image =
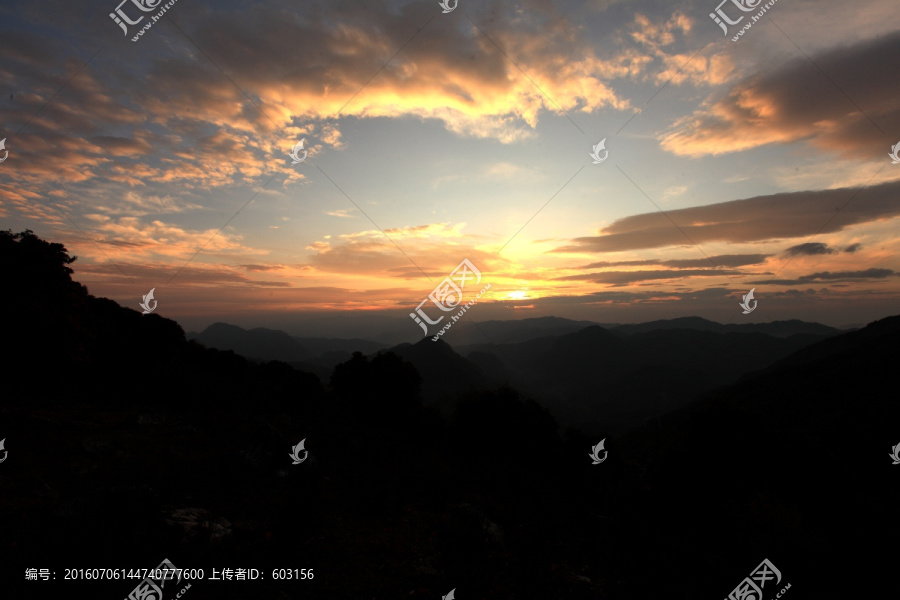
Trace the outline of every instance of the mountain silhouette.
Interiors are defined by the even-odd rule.
[[[666,329],[708,331],[718,333],[762,333],[777,337],[788,337],[800,334],[810,334],[818,336],[834,335],[843,332],[838,329],[817,323],[795,320],[777,321],[761,323],[722,324],[698,317],[682,317],[673,319],[659,320],[637,324],[625,324],[615,326],[614,331],[628,335]]]
[[[189,593],[229,600],[287,597],[305,583],[304,598],[437,597],[455,588],[468,597],[610,599],[726,597],[765,557],[780,569],[784,580],[763,592],[769,599],[790,583],[786,598],[882,597],[895,571],[889,544],[900,525],[898,469],[887,455],[900,438],[894,369],[900,354],[900,316],[888,317],[846,334],[799,332],[786,337],[750,330],[737,332],[659,327],[627,333],[592,324],[556,335],[462,348],[428,338],[367,355],[355,351],[323,380],[279,360],[257,364],[229,350],[216,350],[187,339],[177,322],[97,297],[71,278],[73,257],[61,246],[26,233],[0,232],[0,266],[8,276],[8,293],[0,294],[7,328],[1,430],[8,457],[0,466],[0,522],[4,523],[0,580],[19,581],[25,568],[71,565],[73,555],[97,565],[154,566],[167,556],[181,569],[255,565],[270,575],[265,580],[212,588],[207,581],[194,581]],[[138,581],[64,582],[110,596],[127,597]],[[272,569],[313,564],[316,580],[286,584],[271,578]],[[38,581],[22,598],[57,598],[60,589]],[[289,451],[304,439],[309,459],[294,466]],[[588,452],[603,439],[609,457],[595,466]],[[264,331],[261,338],[281,345],[285,337]]]
[[[386,345],[376,341],[354,338],[350,339],[332,338],[318,338],[294,336],[292,337],[302,346],[307,349],[315,356],[323,356],[330,353],[345,353],[349,359],[353,352],[361,352],[365,354],[373,354],[380,350],[385,349]]]
[[[261,328],[246,330],[237,326],[221,323],[214,323],[198,334],[188,334],[188,339],[194,339],[207,347],[222,350],[230,350],[247,358],[266,361],[275,360],[286,362],[304,361],[313,357],[313,353],[303,347],[300,343],[283,331]]]
[[[691,319],[692,329],[671,329],[670,322],[628,335],[622,333],[621,328],[610,330],[595,325],[557,337],[551,336],[513,344],[479,345],[460,348],[463,353],[495,356],[504,367],[504,380],[514,387],[530,394],[551,410],[564,425],[578,425],[589,430],[621,431],[641,425],[648,419],[682,406],[700,394],[732,382],[746,374],[766,367],[800,349],[824,338],[826,334],[800,333],[787,337],[778,337],[754,331],[732,332],[713,322]],[[831,336],[836,330],[826,329]]]
[[[461,393],[507,384],[528,392],[553,411],[564,425],[580,425],[588,429],[620,431],[642,425],[647,420],[684,405],[699,394],[734,381],[748,373],[765,368],[801,348],[841,331],[815,323],[784,321],[765,324],[722,325],[696,316],[632,325],[612,325],[608,327],[556,318],[542,318],[508,322],[492,321],[480,325],[510,339],[548,331],[567,331],[561,335],[541,336],[514,343],[452,346],[442,338],[437,343],[426,337],[415,344],[402,344],[387,349],[377,341],[293,337],[281,331],[262,329],[247,330],[220,322],[188,337],[215,348],[228,349],[253,360],[281,360],[327,381],[333,369],[358,351],[370,356],[390,350],[411,363],[423,376],[422,392],[424,402],[447,412]],[[522,323],[524,331],[514,335],[511,326]]]
[[[542,317],[503,321],[499,320],[492,320],[476,322],[467,318],[457,323],[440,338],[456,347],[492,343],[511,343],[522,342],[537,338],[551,336],[557,336],[571,333],[596,324],[589,321],[578,321],[557,317]]]
[[[479,367],[454,351],[451,346],[442,340],[434,341],[430,338],[424,338],[415,344],[401,344],[388,350],[413,365],[423,378],[422,395],[425,402],[439,407],[447,411],[460,394],[473,390],[486,390],[489,386],[488,381]]]
[[[889,450],[899,441],[900,404],[896,400],[896,383],[893,371],[900,356],[900,316],[875,321],[861,330],[818,341],[733,384],[716,389],[662,419],[659,427],[635,431],[622,442],[623,450],[648,461],[647,484],[655,494],[670,500],[646,522],[647,530],[663,530],[670,538],[685,540],[676,559],[661,548],[644,559],[666,563],[659,576],[674,576],[713,547],[733,547],[734,532],[740,532],[741,542],[727,557],[720,555],[705,561],[711,571],[727,570],[737,556],[752,566],[764,555],[797,578],[809,579],[806,597],[831,597],[855,589],[877,590],[893,567],[893,558],[883,552],[847,552],[848,548],[872,548],[887,546],[900,523],[895,507],[900,499],[900,485],[890,471]],[[823,571],[822,566],[839,554],[844,566],[839,573]],[[701,531],[689,524],[710,519],[719,526]],[[864,571],[872,575],[873,580],[862,585],[852,574]],[[644,593],[661,593],[664,587],[648,586]]]

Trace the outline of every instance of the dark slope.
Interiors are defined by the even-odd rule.
[[[424,338],[415,344],[404,344],[391,348],[390,351],[413,365],[422,377],[422,396],[426,403],[435,405],[446,411],[460,395],[471,390],[484,390],[490,387],[488,380],[478,366],[458,354],[443,340],[433,341],[429,338]]]
[[[811,334],[798,334],[788,337],[776,337],[753,331],[728,333],[716,324],[715,330],[658,328],[626,336],[595,325],[562,336],[541,338],[515,344],[481,345],[469,349],[469,354],[493,355],[503,370],[496,376],[488,375],[494,382],[501,378],[537,399],[567,425],[577,424],[583,428],[620,432],[641,424],[648,418],[676,409],[705,392],[735,381],[743,375],[764,368],[825,336]]]
[[[314,357],[313,353],[303,347],[300,343],[283,331],[263,328],[257,328],[246,330],[240,327],[223,323],[213,323],[202,332],[193,336],[195,340],[207,347],[222,350],[230,350],[249,359],[266,361],[273,360],[288,362],[303,361]]]
[[[823,336],[839,334],[841,330],[817,323],[797,320],[775,321],[768,323],[744,323],[722,324],[698,317],[683,317],[674,319],[660,320],[636,324],[626,324],[615,326],[615,332],[629,335],[667,329],[706,331],[718,333],[760,333],[778,337],[788,337],[800,334],[809,334]]]
[[[578,321],[557,317],[541,317],[516,320],[501,320],[478,321],[467,317],[449,330],[442,338],[455,347],[460,347],[490,343],[501,344],[524,342],[535,338],[551,336],[558,336],[577,331],[589,326],[597,324],[589,321]]]
[[[733,385],[721,388],[623,441],[623,450],[647,465],[646,483],[655,497],[669,499],[649,519],[648,526],[678,545],[660,546],[651,554],[664,565],[662,573],[674,577],[702,557],[706,572],[732,572],[735,586],[742,575],[733,566],[736,562],[755,567],[763,557],[771,558],[805,598],[868,594],[885,586],[895,558],[879,549],[889,547],[900,527],[896,506],[900,503],[900,466],[891,465],[890,449],[900,441],[900,408],[895,371],[900,355],[900,317],[889,317],[857,331],[818,342]],[[842,565],[839,569],[822,568],[836,560]],[[716,523],[716,527],[697,528],[694,523]],[[709,548],[720,548],[721,552],[710,556]]]

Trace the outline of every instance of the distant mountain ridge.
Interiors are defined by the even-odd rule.
[[[517,321],[493,321],[477,325],[496,338],[521,341],[457,345],[450,339],[433,342],[430,337],[389,347],[374,341],[295,337],[281,331],[260,328],[249,330],[218,322],[199,334],[187,334],[187,338],[220,350],[231,350],[249,359],[283,361],[328,381],[332,368],[350,359],[354,351],[370,356],[390,350],[413,365],[423,377],[421,394],[425,402],[446,411],[459,396],[469,391],[484,391],[506,383],[530,395],[547,407],[564,423],[615,431],[632,428],[650,417],[674,410],[704,393],[765,368],[814,343],[842,333],[833,327],[796,320],[769,323],[721,324],[694,316],[646,323],[603,326],[589,322],[547,317]]]
[[[875,321],[858,330],[848,332],[814,343],[771,365],[765,372],[770,372],[789,367],[805,365],[813,362],[830,360],[839,355],[859,355],[865,353],[876,353],[880,351],[886,355],[890,355],[894,349],[885,341],[900,336],[900,316],[892,316]]]
[[[751,372],[761,370],[809,345],[840,333],[832,328],[799,322],[780,327],[781,336],[755,331],[766,327],[746,326],[730,327],[697,318],[652,323],[648,328],[610,329],[593,325],[572,333],[509,344],[483,344],[455,348],[462,355],[491,355],[502,364],[509,384],[538,400],[564,423],[615,431],[631,428],[642,423],[646,418],[673,410],[689,402],[698,395],[735,381]],[[785,336],[790,330],[802,333]]]
[[[849,596],[885,588],[896,569],[894,555],[877,550],[890,543],[899,521],[895,508],[900,500],[900,486],[889,453],[900,440],[900,407],[896,393],[896,365],[900,355],[900,315],[870,323],[862,329],[815,342],[735,382],[701,395],[689,404],[619,439],[619,452],[647,465],[643,482],[656,497],[667,498],[657,511],[643,512],[648,531],[671,527],[672,539],[687,540],[695,548],[729,546],[735,531],[741,531],[741,544],[775,549],[776,557],[768,556],[786,572],[818,573],[836,555],[851,547],[860,550],[843,555],[845,574],[818,578],[803,598],[827,598]],[[652,562],[663,566],[654,574],[663,581],[683,571],[684,566],[669,563],[667,549],[656,549]],[[699,533],[693,523],[710,517],[719,526]],[[725,569],[730,558],[710,558],[710,570]],[[852,574],[864,572],[881,583],[862,582]],[[755,564],[758,556],[746,556],[748,563]],[[786,534],[790,527],[803,534]]]
[[[440,340],[434,342],[428,337],[415,344],[404,344],[393,347],[388,350],[413,365],[422,377],[422,395],[425,401],[444,409],[449,409],[454,401],[461,394],[471,390],[485,390],[492,386],[482,369],[454,351],[451,346]]]
[[[699,317],[682,317],[673,319],[653,321],[639,324],[626,324],[614,326],[616,331],[628,335],[663,329],[687,329],[701,331],[709,331],[720,333],[738,332],[743,333],[751,332],[762,333],[777,337],[786,337],[799,334],[834,335],[842,332],[842,330],[814,322],[808,322],[799,320],[773,321],[768,323],[722,324]]]
[[[666,319],[634,324],[608,323],[552,317],[537,317],[518,320],[462,321],[441,338],[453,347],[489,344],[507,344],[528,341],[542,337],[559,336],[578,331],[590,326],[598,326],[621,335],[629,335],[664,329],[675,329],[705,331],[720,333],[738,332],[743,333],[755,332],[778,337],[788,337],[798,334],[833,335],[846,331],[815,322],[809,322],[795,319],[765,323],[739,323],[723,324],[700,317],[692,316]]]
[[[472,320],[464,320],[457,324],[442,339],[454,346],[461,345],[489,343],[511,343],[522,342],[541,337],[561,335],[574,332],[589,326],[599,324],[593,321],[573,320],[553,316],[529,318],[518,320],[492,320],[479,322]]]
[[[230,350],[251,360],[269,361],[276,360],[292,364],[303,363],[330,368],[351,358],[353,352],[359,351],[365,354],[372,354],[386,347],[383,343],[372,340],[305,337],[292,336],[283,331],[264,328],[245,329],[238,326],[219,322],[209,326],[200,333],[192,332],[186,333],[186,339],[196,341],[208,347],[220,350]]]
[[[207,347],[222,350],[230,350],[249,359],[255,359],[267,361],[276,360],[287,362],[296,362],[313,358],[313,354],[284,331],[261,328],[246,330],[240,327],[223,323],[214,323],[198,334],[190,332],[185,335],[188,340],[194,340]]]
[[[759,333],[784,338],[799,334],[822,336],[836,335],[845,331],[818,323],[798,320],[775,321],[768,323],[722,324],[699,317],[683,317],[636,324],[601,323],[557,317],[539,317],[517,320],[461,323],[441,339],[455,348],[481,347],[487,344],[509,344],[527,342],[542,338],[556,337],[580,331],[588,327],[597,326],[621,336],[626,336],[660,330],[689,330],[719,333]],[[332,365],[347,359],[356,351],[370,355],[394,345],[373,339],[353,338],[332,338],[293,336],[281,330],[262,328],[245,329],[237,326],[219,322],[209,326],[200,333],[188,332],[185,336],[207,346],[225,350],[231,350],[248,358],[263,360],[279,360],[287,362],[310,361]]]

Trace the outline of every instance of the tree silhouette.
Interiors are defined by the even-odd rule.
[[[414,367],[390,352],[377,355],[370,361],[359,352],[355,352],[350,360],[335,367],[331,379],[331,385],[339,402],[343,403],[361,420],[391,428],[400,420],[415,417],[421,405],[420,389],[422,378]]]
[[[44,241],[29,230],[14,234],[8,230],[0,232],[0,270],[5,280],[4,293],[0,294],[0,311],[4,316],[8,328],[7,344],[12,346],[8,365],[14,374],[24,369],[52,365],[57,370],[56,375],[66,376],[83,361],[84,343],[89,333],[81,318],[87,296],[87,289],[70,278],[73,271],[69,266],[78,258],[69,255],[63,244]]]

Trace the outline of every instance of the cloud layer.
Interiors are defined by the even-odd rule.
[[[770,144],[783,144],[806,140],[817,147],[854,159],[882,159],[900,130],[900,80],[895,76],[900,70],[900,31],[873,40],[833,49],[811,58],[801,57],[748,76],[736,84],[722,97],[718,93],[691,115],[680,119],[660,140],[665,149],[677,155],[697,157],[742,151]]]
[[[840,231],[849,226],[899,216],[900,204],[896,200],[900,192],[900,182],[891,182],[864,189],[845,189],[781,193],[696,207],[630,216],[618,220],[600,231],[599,235],[575,238],[572,243],[553,250],[558,253],[609,252],[701,244],[712,242],[743,243],[767,240],[796,238]]]

